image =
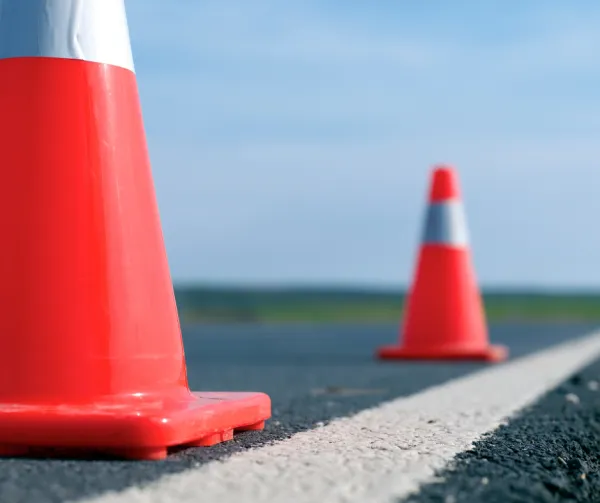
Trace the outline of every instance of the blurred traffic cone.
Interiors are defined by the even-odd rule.
[[[3,0],[0,21],[0,155],[0,231],[4,241],[0,251],[1,300],[0,307],[0,455],[24,455],[50,448],[84,451],[97,450],[135,459],[161,459],[172,445],[209,445],[230,439],[234,431],[262,429],[270,414],[270,397],[261,393],[193,393],[189,391],[180,329],[153,185],[123,0]]]
[[[468,359],[494,361],[504,360],[508,354],[507,349],[501,346],[490,346],[482,302],[472,265],[468,244],[467,226],[460,197],[458,177],[452,168],[441,166],[435,169],[433,173],[423,239],[417,263],[416,273],[407,303],[406,315],[399,345],[380,348],[377,355],[382,359]]]

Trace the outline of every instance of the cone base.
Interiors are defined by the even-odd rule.
[[[113,457],[128,459],[149,460],[164,459],[171,448],[209,446],[233,439],[233,434],[241,431],[262,430],[265,422],[271,415],[270,397],[262,393],[213,392],[195,393],[186,392],[179,396],[137,400],[104,402],[85,405],[34,405],[0,404],[0,457],[57,457],[84,458]]]
[[[481,348],[450,347],[416,348],[412,348],[400,346],[385,346],[377,350],[377,358],[384,360],[457,360],[499,362],[506,360],[508,357],[508,348],[500,345],[493,345]]]

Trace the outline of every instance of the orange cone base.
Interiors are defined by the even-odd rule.
[[[472,360],[479,361],[498,362],[506,360],[508,356],[508,349],[503,346],[496,345],[492,346],[473,348],[465,347],[449,346],[443,347],[411,348],[399,346],[385,346],[379,349],[377,353],[378,358],[384,360]]]
[[[237,431],[263,430],[265,421],[271,416],[271,399],[263,393],[236,393],[205,392],[201,393],[185,393],[176,398],[148,398],[110,401],[85,405],[28,405],[0,404],[0,457],[65,457],[86,458],[102,456],[141,460],[157,460],[166,458],[170,448],[208,446],[230,440]]]

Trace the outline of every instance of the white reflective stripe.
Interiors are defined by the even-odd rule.
[[[441,203],[432,203],[428,207],[422,244],[439,244],[451,246],[466,246],[469,241],[469,237],[463,205],[460,201],[449,201]]]
[[[134,71],[134,67],[125,8],[123,0],[0,0],[0,59],[23,57],[43,57],[75,59],[114,65]]]

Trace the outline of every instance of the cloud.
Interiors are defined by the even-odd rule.
[[[178,280],[188,277],[246,282],[356,282],[403,285],[409,281],[419,236],[430,165],[447,159],[455,163],[461,175],[479,278],[487,284],[553,282],[588,285],[600,279],[600,273],[588,267],[600,252],[599,242],[589,230],[600,211],[600,202],[595,196],[596,163],[600,150],[594,137],[550,144],[528,140],[474,144],[446,142],[439,138],[410,145],[401,141],[346,147],[339,145],[268,145],[222,151],[168,153],[170,164],[188,163],[193,157],[194,166],[183,181],[163,173],[158,178],[159,201],[172,201],[161,207],[174,277]]]
[[[458,37],[437,27],[417,36],[414,29],[391,34],[390,29],[378,31],[372,23],[324,14],[308,2],[302,7],[276,2],[178,3],[168,6],[155,0],[143,4],[138,0],[134,5],[133,30],[143,99],[152,107],[149,113],[171,117],[171,126],[162,135],[182,137],[192,130],[194,136],[211,142],[251,135],[258,140],[269,134],[274,142],[288,141],[298,134],[303,142],[311,135],[340,135],[354,139],[360,136],[390,135],[390,131],[413,135],[446,127],[431,118],[437,115],[444,121],[462,122],[467,127],[499,129],[548,128],[547,120],[558,112],[562,121],[593,124],[595,111],[589,107],[590,85],[579,81],[599,76],[595,55],[600,47],[600,35],[593,20],[600,21],[600,16],[570,17],[552,7],[530,13],[524,8],[520,24],[515,22],[515,33],[477,42],[477,37]],[[176,127],[185,118],[194,129]],[[562,100],[565,91],[574,95]]]
[[[588,69],[596,67],[596,56],[600,43],[600,32],[596,29],[600,18],[600,9],[593,4],[579,11],[551,3],[532,3],[537,8],[525,5],[505,17],[496,13],[494,23],[504,26],[506,33],[491,37],[464,36],[470,32],[479,33],[478,20],[469,18],[468,9],[458,11],[462,16],[459,24],[451,15],[428,26],[418,22],[420,31],[410,27],[411,8],[373,7],[372,12],[379,13],[379,22],[387,16],[398,21],[396,30],[378,29],[377,24],[359,17],[348,19],[341,7],[333,15],[315,6],[314,2],[296,4],[262,0],[254,2],[200,2],[182,1],[168,5],[156,0],[130,2],[129,9],[134,41],[140,51],[152,50],[160,58],[166,55],[174,59],[183,58],[187,63],[222,58],[236,61],[249,59],[255,62],[324,65],[391,65],[408,69],[428,69],[475,66],[480,68],[532,72],[551,69]]]
[[[494,14],[486,25],[453,6],[424,25],[433,15],[385,4],[366,13],[338,11],[322,2],[253,2],[129,0],[128,6],[139,80],[160,207],[174,278],[241,281],[353,281],[403,285],[409,280],[419,233],[429,166],[438,161],[451,161],[460,168],[479,277],[486,283],[552,282],[588,284],[600,281],[600,269],[595,268],[600,242],[590,230],[600,206],[593,188],[598,185],[600,103],[597,98],[598,10],[576,14],[550,2]]]
[[[310,67],[329,66],[340,67],[355,65],[374,67],[384,64],[410,69],[425,68],[436,62],[438,47],[429,47],[421,41],[406,39],[397,36],[384,38],[358,25],[345,26],[330,20],[321,19],[313,9],[289,5],[284,10],[278,2],[226,3],[216,5],[211,3],[194,5],[184,2],[167,8],[150,1],[146,7],[134,2],[135,21],[130,21],[136,53],[151,53],[157,62],[187,66],[187,75],[203,74],[202,62],[209,66],[235,64],[279,65],[286,70],[293,66]],[[160,18],[177,17],[178,23],[161,23]],[[279,9],[266,9],[267,5],[279,5]],[[146,29],[148,25],[153,26],[152,30]]]

